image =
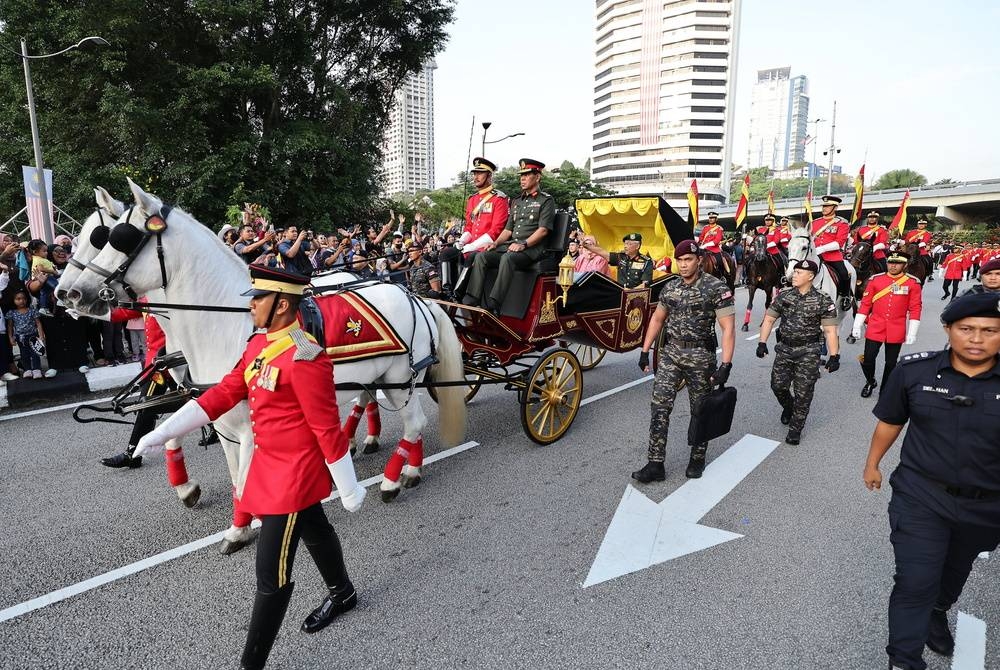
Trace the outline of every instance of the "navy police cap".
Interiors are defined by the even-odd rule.
[[[949,325],[961,319],[972,317],[991,317],[1000,319],[1000,294],[989,292],[978,293],[966,295],[951,302],[941,315],[942,323]]]

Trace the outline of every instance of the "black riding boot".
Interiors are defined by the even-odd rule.
[[[273,593],[266,593],[257,592],[244,651],[241,660],[241,669],[246,670],[259,670],[265,667],[270,652],[285,615],[295,583],[290,583]]]
[[[331,527],[330,533],[314,541],[306,541],[306,546],[327,586],[329,593],[318,607],[312,611],[302,624],[301,631],[314,634],[329,625],[336,617],[353,609],[357,603],[357,596],[344,564],[342,548],[338,537]]]
[[[655,481],[665,481],[665,468],[663,462],[649,461],[644,467],[632,473],[631,477],[641,483],[649,483]]]
[[[306,633],[316,633],[329,625],[338,616],[354,609],[357,603],[357,594],[352,584],[348,582],[343,586],[329,588],[329,593],[318,607],[310,613],[301,626],[301,630]]]
[[[708,443],[704,442],[697,445],[692,446],[688,465],[685,473],[687,478],[700,478],[706,466],[706,455]]]
[[[103,458],[101,461],[102,465],[113,468],[124,468],[135,469],[141,467],[142,461],[142,456],[134,457],[132,455],[136,447],[130,445],[126,451],[111,457]]]

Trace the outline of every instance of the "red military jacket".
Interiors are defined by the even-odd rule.
[[[474,242],[486,233],[495,241],[506,226],[509,214],[509,201],[506,195],[491,185],[468,198],[465,214],[465,231],[470,234],[469,242]]]
[[[776,238],[780,247],[786,252],[791,239],[791,231],[786,227],[778,226],[777,231]]]
[[[833,250],[821,253],[820,256],[824,262],[834,262],[844,260],[843,249],[848,240],[850,225],[842,218],[835,216],[831,219],[821,218],[814,221],[812,225],[812,231],[815,246],[818,247],[835,241],[839,247]]]
[[[889,242],[889,237],[888,232],[883,226],[870,226],[866,224],[858,229],[855,233],[854,239],[856,243],[862,240],[870,242],[873,248],[873,257],[877,259],[886,259],[886,252]]]
[[[930,255],[929,246],[933,237],[930,232],[926,230],[915,229],[906,233],[904,240],[907,243],[917,243],[919,246],[919,252],[921,256],[925,256]]]
[[[769,254],[774,255],[779,255],[780,251],[787,246],[787,240],[782,244],[782,237],[783,231],[779,228],[775,228],[767,231],[767,241],[766,248]]]
[[[213,421],[243,400],[248,401],[255,446],[240,505],[241,510],[258,516],[287,514],[303,510],[329,496],[332,488],[332,479],[325,462],[335,462],[347,453],[348,443],[342,432],[336,403],[332,360],[321,352],[313,358],[296,360],[297,348],[293,336],[315,341],[295,323],[279,331],[255,334],[249,341],[241,358],[233,369],[216,385],[196,400]]]
[[[704,250],[712,252],[722,252],[721,246],[723,239],[723,229],[720,225],[709,223],[702,230],[699,237],[699,244]]]
[[[942,264],[945,270],[944,279],[962,279],[963,273],[966,268],[965,266],[966,260],[963,253],[959,252],[952,252],[947,256]]]
[[[878,342],[897,344],[904,342],[906,334],[907,317],[911,320],[920,320],[922,306],[922,291],[919,281],[911,275],[903,273],[897,277],[893,277],[887,273],[880,273],[871,277],[866,285],[862,300],[858,308],[858,314],[867,316],[866,338]]]

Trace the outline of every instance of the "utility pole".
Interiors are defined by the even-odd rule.
[[[833,113],[831,123],[831,143],[829,149],[828,171],[827,188],[828,195],[832,189],[832,171],[834,159],[834,156],[837,151],[835,144],[836,112],[836,101],[833,102]]]

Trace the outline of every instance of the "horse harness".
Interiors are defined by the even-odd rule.
[[[113,271],[103,268],[92,261],[87,263],[85,267],[105,278],[103,282],[104,286],[99,292],[99,297],[106,302],[114,301],[115,293],[110,285],[116,281],[121,284],[127,295],[134,301],[138,299],[138,295],[125,279],[126,274],[132,264],[152,237],[156,236],[157,254],[161,275],[161,288],[165,289],[167,285],[164,248],[162,242],[162,235],[167,229],[166,221],[173,209],[171,205],[163,204],[159,210],[147,217],[142,231],[130,224],[136,206],[130,207],[125,221],[109,229],[104,223],[102,213],[101,218],[102,226],[94,229],[91,233],[90,244],[102,250],[106,244],[110,244],[112,248],[126,255],[126,259]]]

